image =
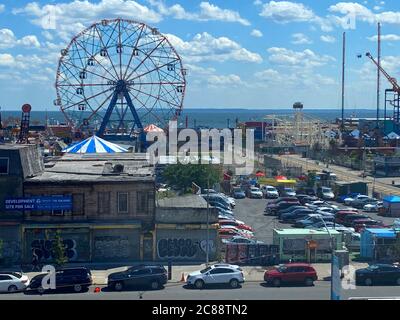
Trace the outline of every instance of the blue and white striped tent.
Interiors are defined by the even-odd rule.
[[[62,152],[69,153],[83,154],[90,153],[119,153],[128,152],[128,150],[116,144],[109,142],[94,135],[86,140],[73,144],[62,150]]]

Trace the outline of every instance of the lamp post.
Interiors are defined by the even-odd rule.
[[[209,215],[210,209],[209,200],[210,202],[209,195],[209,187],[210,189],[209,182],[209,176],[208,174],[207,181],[207,222],[206,220],[207,226],[207,230],[206,247],[206,264],[207,268],[209,264]]]
[[[326,229],[330,239],[331,258],[331,281],[330,285],[331,289],[330,292],[330,296],[331,300],[335,300],[334,287],[334,276],[333,278],[334,272],[334,239],[321,215],[320,218],[324,225],[325,229]]]

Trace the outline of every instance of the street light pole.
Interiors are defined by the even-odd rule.
[[[206,266],[210,265],[209,264],[209,214],[210,210],[209,201],[210,201],[209,196],[209,176],[207,179],[207,215],[207,230],[206,255]]]
[[[327,226],[323,218],[320,215],[320,218],[324,225],[325,229],[326,229],[330,239],[331,258],[331,270],[330,293],[331,300],[334,300],[334,294],[333,287],[334,287],[333,283],[334,279],[333,280],[334,270],[334,239]]]

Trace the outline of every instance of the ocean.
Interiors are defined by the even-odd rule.
[[[188,119],[188,123],[189,127],[199,126],[213,128],[225,128],[228,126],[234,126],[236,119],[240,122],[249,121],[262,121],[266,116],[275,115],[289,115],[293,114],[293,109],[185,109],[182,113],[178,121],[180,127],[184,127],[187,115]],[[311,109],[304,110],[304,114],[318,119],[329,121],[333,121],[337,118],[341,118],[341,110],[337,109]],[[345,110],[345,117],[353,116],[358,117],[372,118],[376,117],[376,110],[370,109],[359,109],[357,110]],[[31,111],[31,125],[44,125],[46,116],[46,111]],[[51,123],[64,123],[65,121],[62,112],[56,111],[47,112],[47,117]],[[10,117],[21,119],[21,111],[1,111],[3,121]]]

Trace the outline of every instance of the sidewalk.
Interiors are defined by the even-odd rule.
[[[186,280],[187,275],[192,272],[206,268],[204,263],[199,265],[172,265],[172,278],[169,282],[173,283],[177,283],[181,282],[182,274]],[[96,268],[92,270],[90,265],[87,265],[91,269],[93,280],[93,285],[107,285],[107,278],[109,274],[126,270],[129,266],[119,267],[113,267],[101,269]],[[247,282],[262,282],[264,273],[266,269],[272,267],[250,266],[244,266],[242,267],[245,278]],[[319,263],[317,264],[313,264],[313,267],[316,269],[319,281],[326,280],[330,277],[331,267],[330,263]],[[365,267],[369,264],[363,263],[354,263],[353,261],[352,266],[356,269]],[[27,272],[26,274],[31,278],[38,274],[38,272]],[[166,270],[167,268],[166,264],[165,266]]]

